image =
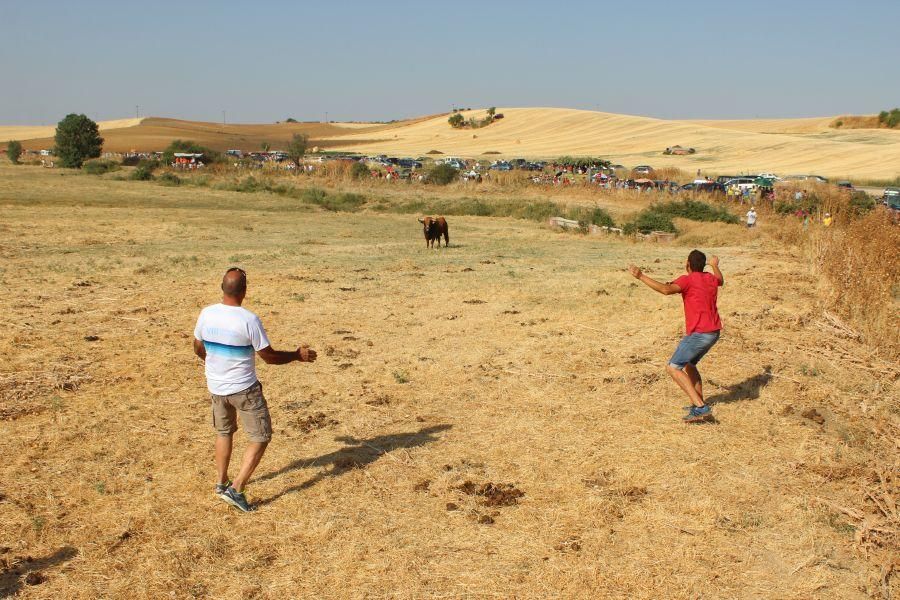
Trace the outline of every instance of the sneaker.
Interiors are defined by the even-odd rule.
[[[701,407],[691,407],[687,415],[682,418],[686,422],[697,422],[705,420],[711,415],[711,409],[708,404]]]
[[[224,493],[220,496],[221,499],[244,512],[251,512],[255,510],[247,501],[245,494],[237,491],[233,487],[228,486]]]
[[[230,487],[232,482],[228,481],[227,483],[217,483],[215,486],[215,495],[220,497],[224,494],[228,487]]]

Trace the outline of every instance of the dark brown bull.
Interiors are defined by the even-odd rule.
[[[423,230],[426,241],[426,247],[434,247],[434,241],[437,240],[438,247],[440,247],[440,237],[443,236],[445,241],[445,246],[449,246],[449,231],[447,222],[444,217],[432,217],[428,216],[423,218],[419,218],[418,221],[423,224]]]

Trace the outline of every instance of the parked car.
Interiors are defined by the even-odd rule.
[[[631,171],[635,175],[649,175],[653,173],[652,167],[645,165],[638,165]]]
[[[884,203],[889,206],[894,207],[900,208],[900,187],[887,187],[884,191],[882,199]]]
[[[490,169],[498,171],[511,171],[513,168],[511,164],[505,161],[498,161],[491,165]]]
[[[722,185],[724,189],[735,185],[739,187],[742,191],[748,187],[751,191],[757,188],[756,177],[739,177],[727,181]]]
[[[681,186],[680,190],[683,192],[691,192],[713,194],[723,194],[727,191],[725,185],[717,182],[693,182]]]
[[[413,159],[409,158],[402,158],[398,160],[398,166],[405,168],[413,169],[417,169],[422,167],[422,163]]]
[[[728,181],[739,178],[741,176],[735,175],[721,175],[716,178],[715,182],[720,184],[724,184]]]
[[[838,181],[836,184],[838,188],[844,189],[850,191],[855,191],[855,189],[850,181],[842,180],[843,181]]]
[[[828,179],[824,177],[816,175],[789,175],[784,178],[784,181],[801,181],[813,183],[817,183],[821,184],[828,183]]]

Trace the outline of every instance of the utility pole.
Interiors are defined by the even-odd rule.
[[[135,112],[136,118],[139,118],[139,105],[135,105]]]
[[[325,111],[325,122],[327,125],[328,121],[328,113],[329,112]]]
[[[226,124],[226,112],[224,109],[222,112],[222,121],[224,127]]]

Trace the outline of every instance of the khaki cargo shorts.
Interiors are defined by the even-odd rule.
[[[239,392],[225,396],[211,394],[212,412],[212,424],[218,435],[223,436],[231,435],[238,430],[236,418],[239,413],[243,428],[249,440],[253,442],[270,442],[272,435],[272,426],[271,419],[266,401],[263,395],[261,382],[257,382],[248,388]]]

